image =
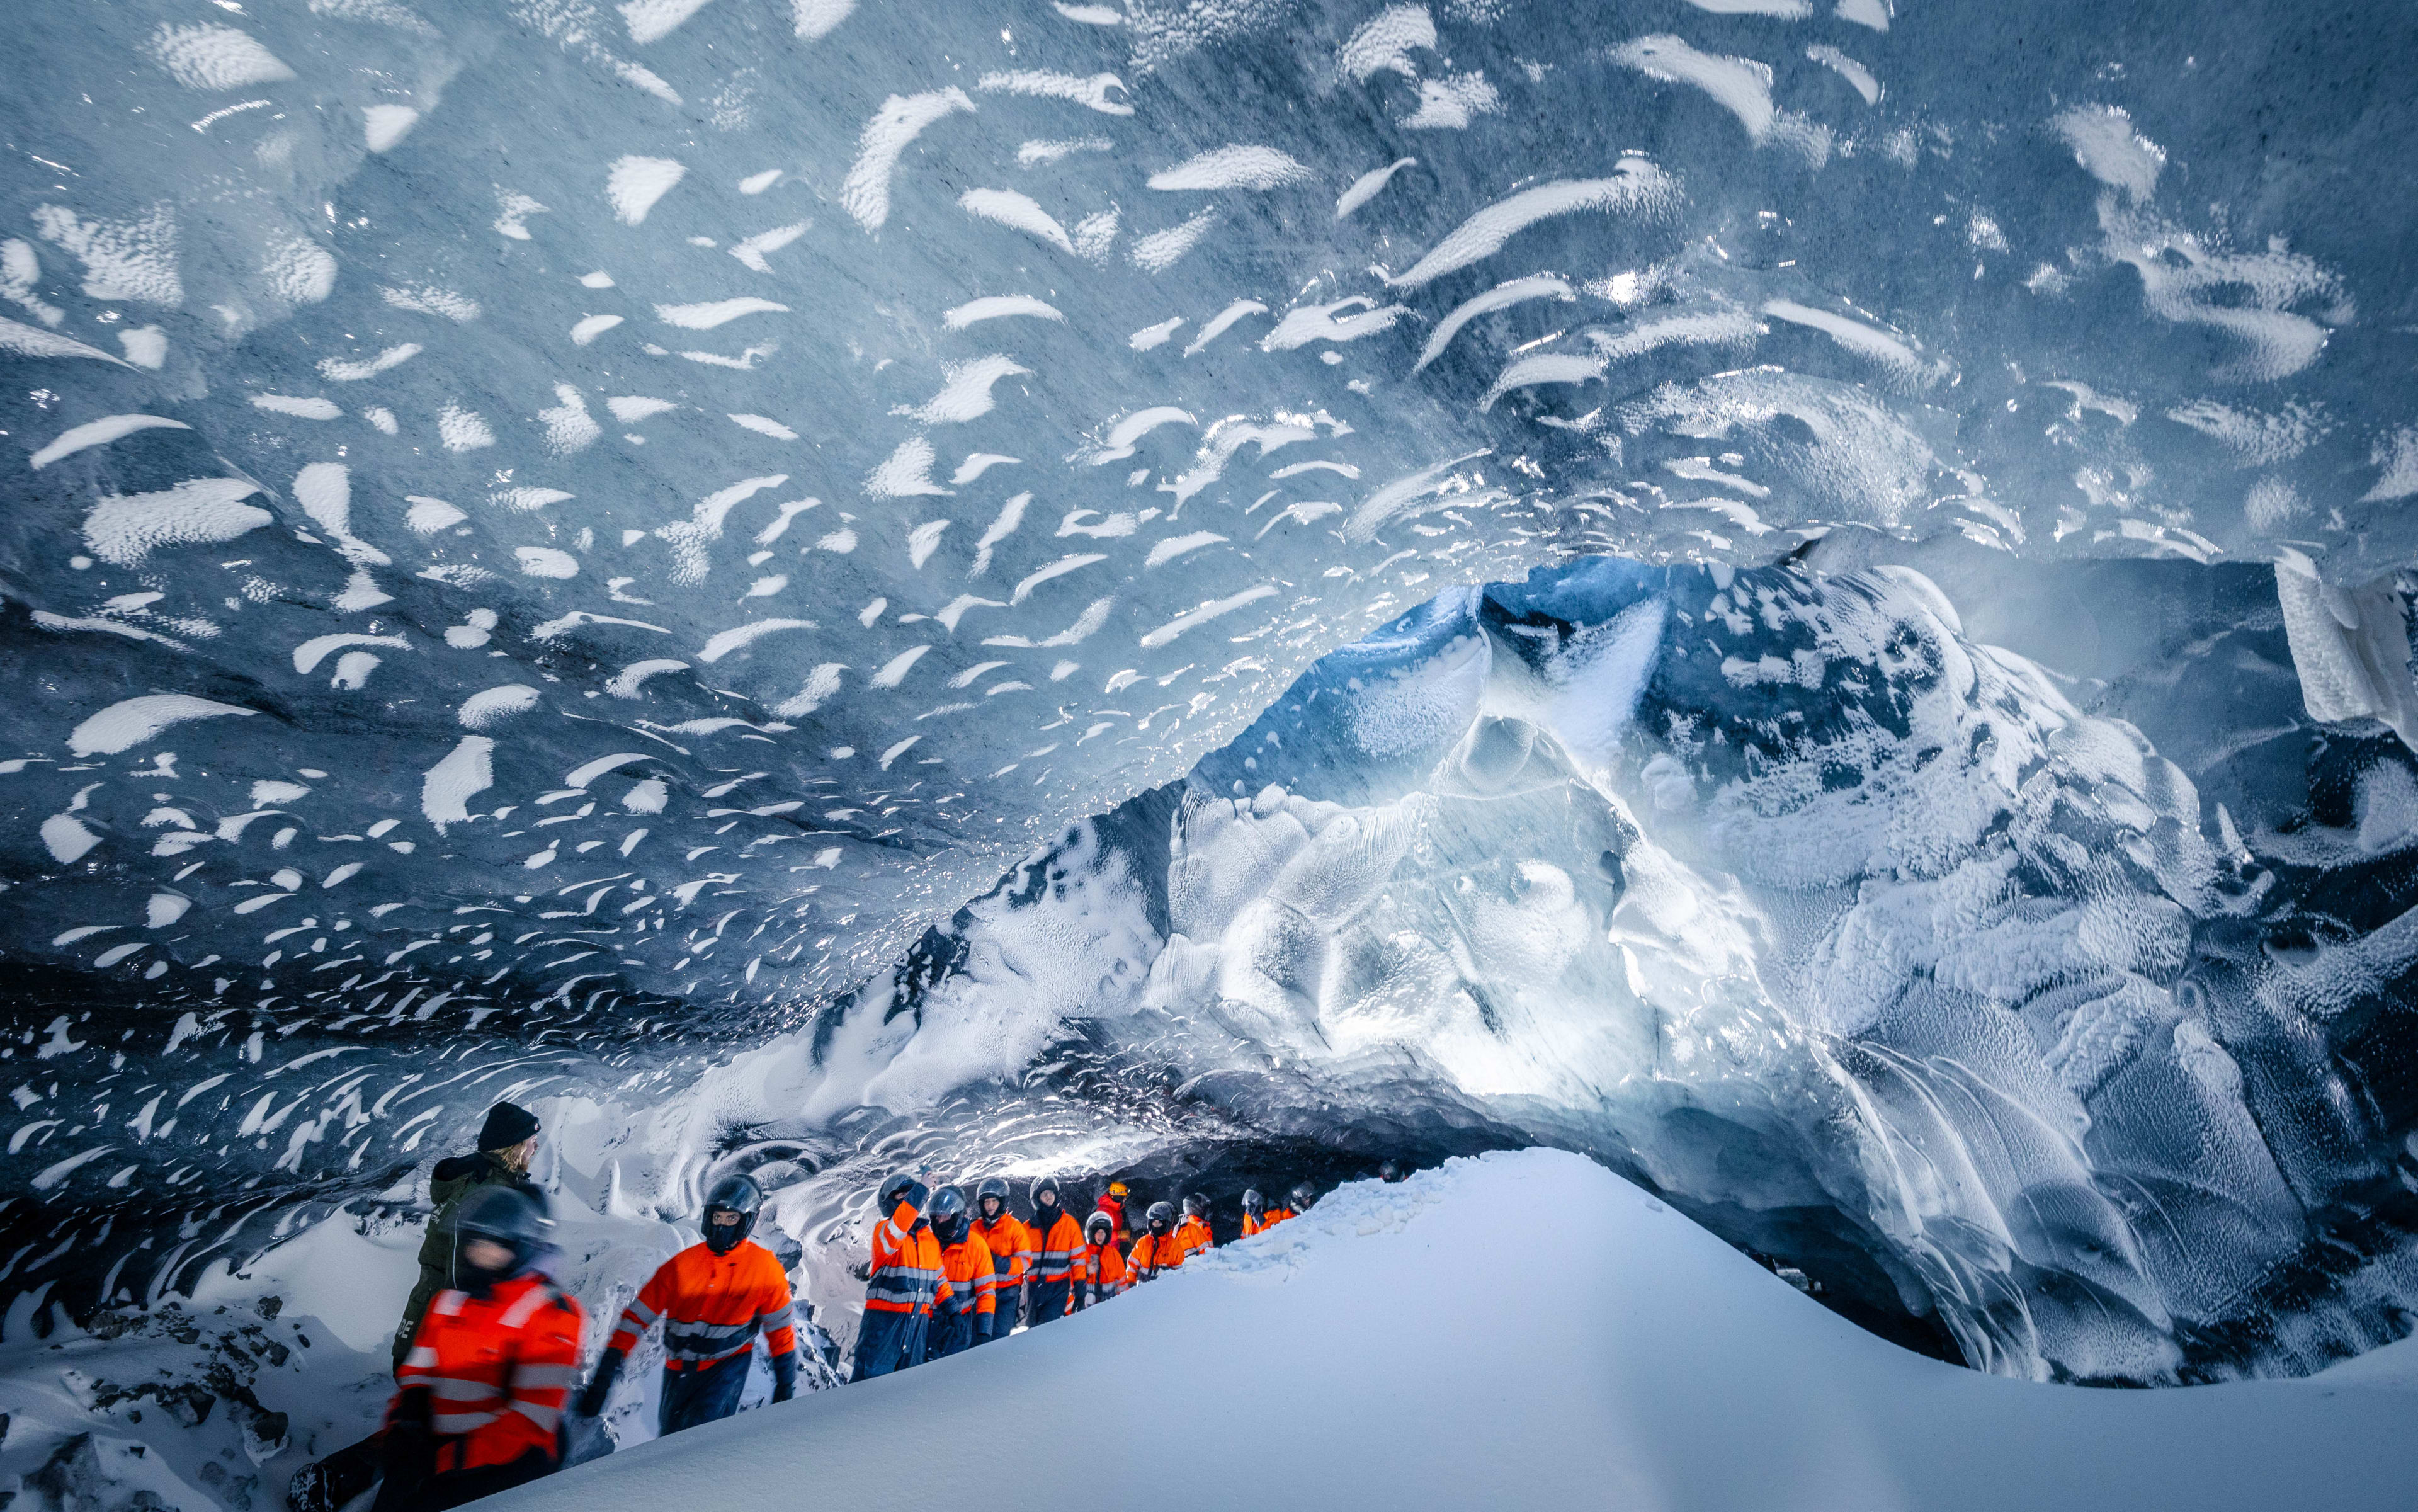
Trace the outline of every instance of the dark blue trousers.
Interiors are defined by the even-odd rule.
[[[852,1382],[867,1380],[923,1362],[926,1350],[928,1318],[923,1314],[867,1309],[864,1314],[855,1351]]]
[[[1032,1290],[1033,1303],[1029,1325],[1036,1327],[1047,1321],[1055,1321],[1065,1316],[1073,1282],[1069,1279],[1056,1282],[1033,1282]]]
[[[931,1324],[928,1358],[936,1360],[970,1349],[987,1336],[977,1332],[980,1323],[987,1321],[970,1305],[962,1311],[947,1317],[936,1317]]]
[[[665,1370],[659,1398],[658,1434],[664,1436],[731,1415],[737,1410],[754,1356],[751,1349],[702,1369]]]

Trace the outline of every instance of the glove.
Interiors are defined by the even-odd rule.
[[[972,1327],[973,1342],[979,1344],[989,1337],[995,1325],[995,1315],[982,1313],[978,1311],[974,1314]]]
[[[930,1196],[928,1187],[919,1180],[910,1183],[903,1195],[902,1200],[920,1214],[925,1211]]]
[[[798,1354],[794,1349],[772,1357],[771,1363],[774,1381],[772,1400],[776,1403],[791,1400],[795,1394],[798,1372]]]
[[[408,1506],[435,1469],[435,1447],[432,1430],[433,1393],[428,1387],[421,1386],[403,1390],[391,1413],[380,1444],[381,1474],[386,1486],[379,1497],[380,1505]]]
[[[593,1417],[600,1415],[625,1358],[620,1351],[608,1348],[601,1356],[592,1378],[577,1402],[576,1411],[581,1416]]]
[[[849,1267],[849,1274],[858,1281],[869,1281],[871,1274],[871,1260],[865,1260]]]

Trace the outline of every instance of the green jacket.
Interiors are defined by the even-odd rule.
[[[430,1197],[434,1210],[419,1255],[420,1277],[410,1295],[392,1344],[392,1361],[398,1370],[409,1351],[424,1313],[438,1292],[453,1287],[457,1241],[453,1227],[462,1202],[470,1194],[489,1183],[507,1182],[543,1202],[542,1191],[525,1174],[510,1169],[494,1152],[441,1159],[433,1169]]]

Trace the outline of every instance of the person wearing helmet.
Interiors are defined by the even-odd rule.
[[[1309,1182],[1296,1183],[1290,1195],[1291,1203],[1288,1216],[1296,1215],[1308,1210],[1318,1199],[1316,1189]]]
[[[624,1310],[577,1408],[583,1416],[600,1415],[624,1360],[659,1318],[665,1326],[666,1359],[658,1403],[658,1436],[665,1436],[735,1413],[752,1366],[755,1341],[760,1333],[771,1354],[774,1402],[789,1400],[795,1392],[799,1362],[789,1278],[773,1253],[750,1239],[765,1196],[754,1179],[736,1173],[722,1177],[709,1191],[702,1216],[703,1242],[684,1248],[661,1265]]]
[[[1394,1184],[1401,1182],[1406,1178],[1407,1172],[1400,1163],[1393,1159],[1389,1158],[1381,1162],[1378,1171],[1378,1179],[1385,1184]]]
[[[1262,1230],[1271,1228],[1295,1215],[1295,1210],[1280,1203],[1265,1207],[1261,1226]]]
[[[1115,1242],[1113,1218],[1104,1210],[1096,1210],[1086,1219],[1083,1247],[1078,1252],[1075,1262],[1079,1306],[1092,1306],[1130,1288],[1132,1275]]]
[[[1126,1262],[1135,1284],[1156,1278],[1161,1274],[1180,1267],[1188,1252],[1175,1231],[1176,1211],[1172,1203],[1161,1201],[1151,1204],[1145,1214],[1143,1233],[1137,1238]]]
[[[931,1194],[916,1175],[900,1171],[886,1180],[877,1193],[879,1219],[874,1229],[864,1314],[856,1345],[852,1381],[865,1381],[924,1362],[930,1321],[935,1306],[950,1299],[954,1291],[941,1273],[941,1246],[924,1214]]]
[[[1263,1195],[1255,1189],[1247,1189],[1241,1198],[1242,1214],[1242,1232],[1246,1238],[1258,1233],[1268,1228],[1274,1220],[1270,1218]]]
[[[539,1122],[533,1113],[511,1102],[497,1102],[487,1110],[472,1153],[439,1159],[432,1169],[429,1199],[432,1211],[418,1258],[421,1270],[390,1344],[392,1366],[399,1372],[430,1303],[439,1292],[457,1287],[455,1220],[466,1199],[491,1184],[513,1185],[543,1204],[543,1194],[527,1173],[539,1145]],[[376,1483],[383,1453],[383,1430],[296,1471],[286,1491],[292,1512],[334,1512]]]
[[[1186,1258],[1213,1246],[1213,1241],[1208,1223],[1208,1201],[1205,1196],[1196,1193],[1185,1196],[1182,1204],[1182,1216],[1175,1230],[1178,1240],[1182,1244]]]
[[[1076,1303],[1075,1262],[1085,1243],[1083,1232],[1064,1211],[1058,1181],[1047,1176],[1033,1183],[1030,1195],[1033,1214],[1031,1225],[1036,1252],[1030,1300],[1030,1326],[1035,1326],[1068,1315]]]
[[[1095,1210],[1108,1213],[1112,1220],[1116,1241],[1121,1245],[1129,1243],[1132,1237],[1126,1214],[1126,1206],[1130,1190],[1123,1181],[1111,1181],[1095,1205]]]
[[[950,1291],[949,1298],[938,1307],[928,1341],[928,1358],[937,1359],[969,1349],[992,1334],[996,1313],[997,1280],[991,1254],[984,1241],[973,1232],[965,1199],[955,1187],[943,1187],[933,1195],[929,1217],[932,1231],[941,1247],[941,1274]]]
[[[457,1289],[441,1290],[431,1301],[402,1364],[384,1437],[385,1481],[375,1504],[376,1512],[436,1512],[526,1482],[558,1469],[563,1409],[576,1377],[586,1316],[577,1301],[556,1288],[541,1268],[551,1226],[538,1201],[511,1184],[486,1184],[463,1202],[455,1219]]]
[[[976,1208],[972,1227],[993,1256],[995,1311],[991,1332],[976,1338],[977,1344],[1006,1336],[1015,1329],[1026,1279],[1033,1268],[1036,1251],[1034,1233],[1010,1211],[1008,1184],[996,1176],[983,1181],[977,1188]]]

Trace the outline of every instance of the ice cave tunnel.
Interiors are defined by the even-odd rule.
[[[2300,1378],[2408,1336],[2418,1306],[2418,710],[2407,600],[2418,572],[2418,11],[2369,3],[1542,0],[125,0],[17,8],[0,61],[0,1081],[13,1100],[0,1198],[0,1378],[57,1395],[54,1343],[146,1339],[265,1425],[268,1361],[208,1309],[319,1246],[411,1229],[430,1170],[504,1097],[547,1121],[540,1175],[614,1255],[668,1245],[716,1176],[746,1170],[831,1358],[853,1337],[875,1181],[896,1166],[1207,1192],[1543,1147],[1585,1156],[1895,1347],[2056,1390]]]

